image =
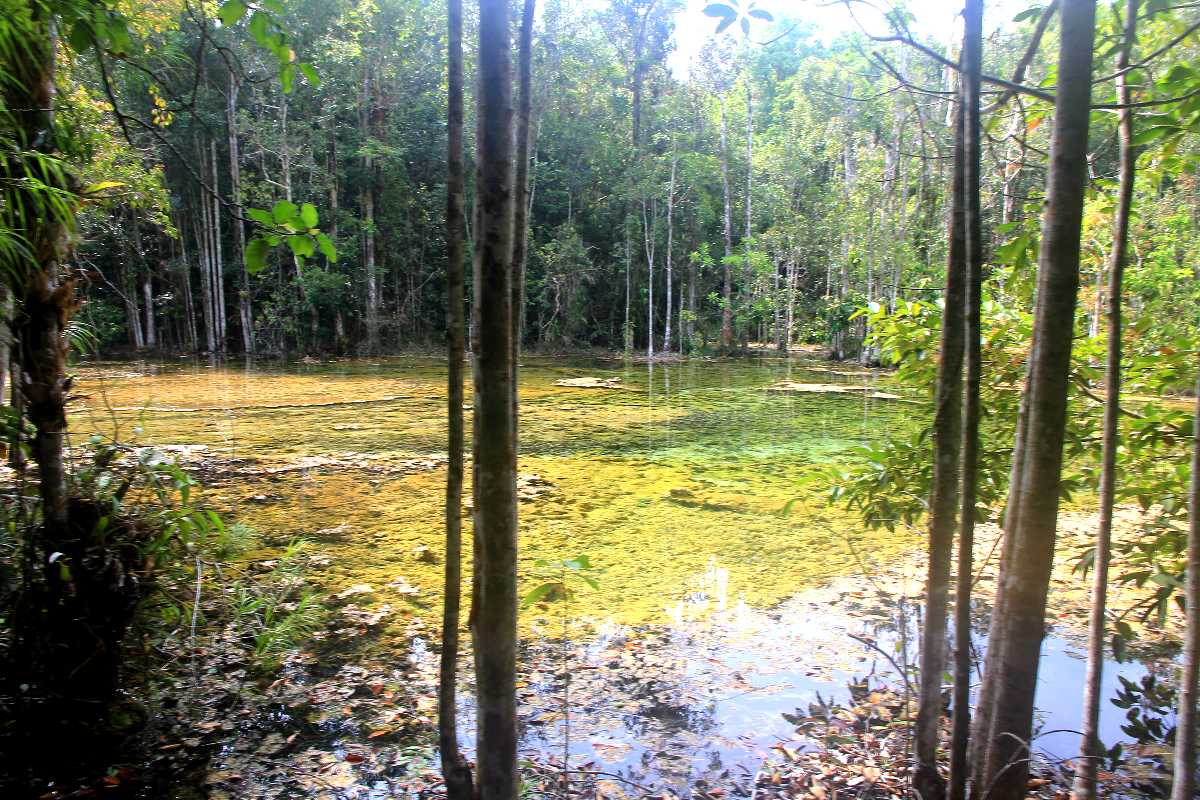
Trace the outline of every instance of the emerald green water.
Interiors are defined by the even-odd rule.
[[[850,543],[884,558],[910,549],[911,539],[864,532],[846,513],[829,507],[815,489],[801,484],[813,466],[909,421],[914,406],[859,394],[769,392],[778,381],[860,386],[875,379],[870,373],[775,357],[752,361],[695,361],[653,366],[604,360],[525,358],[521,370],[521,474],[536,476],[521,510],[522,559],[559,558],[585,553],[605,570],[598,590],[587,593],[587,614],[624,622],[656,622],[678,613],[678,606],[712,567],[728,572],[728,596],[760,608],[776,603],[799,590],[858,569]],[[430,359],[398,358],[282,367],[195,364],[99,364],[79,371],[86,405],[73,417],[75,429],[113,434],[128,442],[181,448],[181,459],[207,465],[207,500],[272,537],[312,537],[333,562],[317,579],[330,591],[365,582],[378,588],[401,577],[422,591],[405,606],[416,615],[436,601],[441,565],[413,557],[420,545],[441,553],[445,436],[445,364]],[[620,389],[555,386],[555,380],[579,377],[620,378]]]
[[[586,554],[602,571],[597,589],[582,590],[568,610],[559,604],[523,611],[519,711],[523,725],[522,753],[545,761],[569,750],[572,765],[590,764],[687,793],[702,780],[731,785],[731,796],[750,796],[748,781],[777,743],[794,740],[795,730],[782,716],[822,696],[840,697],[851,675],[896,676],[875,651],[851,644],[854,630],[900,655],[916,637],[915,621],[879,609],[872,573],[899,569],[909,598],[920,592],[919,536],[863,530],[855,518],[829,504],[810,478],[817,468],[843,458],[847,449],[914,425],[920,408],[893,387],[883,392],[772,391],[780,383],[863,388],[880,380],[870,372],[793,359],[627,364],[620,361],[528,357],[521,370],[521,560],[525,590],[534,584],[533,561]],[[385,636],[370,637],[375,667],[333,677],[336,686],[396,681],[418,695],[417,711],[430,713],[437,666],[427,632],[438,629],[445,466],[445,364],[435,359],[397,358],[283,366],[130,363],[89,365],[79,369],[81,400],[72,417],[73,435],[95,432],[174,451],[204,479],[203,499],[263,533],[266,552],[298,536],[325,559],[307,578],[329,592],[368,585],[352,602],[367,612],[386,609]],[[337,761],[336,779],[351,795],[328,793],[332,772],[314,784],[299,777],[296,792],[274,783],[270,796],[393,796],[381,779],[414,780],[403,745],[374,739],[379,720],[346,719],[340,703],[303,721],[275,720],[283,734],[328,729],[301,752],[268,760],[273,774],[302,775]],[[1059,756],[1076,750],[1077,692],[1083,664],[1069,640],[1049,636],[1038,697],[1050,735],[1037,742]],[[225,764],[239,774],[261,772],[260,756],[236,755],[255,743],[234,742]],[[555,382],[584,376],[613,381],[618,388],[572,388]],[[1118,673],[1136,680],[1143,668],[1129,665],[1106,672],[1105,695],[1113,693]],[[1120,716],[1109,709],[1102,720],[1105,741],[1120,740]],[[464,686],[465,746],[470,747],[472,712]],[[560,713],[568,676],[571,716]],[[555,641],[565,630],[573,641],[568,649]],[[349,751],[366,760],[353,766],[343,759]]]

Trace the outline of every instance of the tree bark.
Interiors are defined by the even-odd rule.
[[[648,291],[647,316],[648,322],[647,345],[647,358],[652,360],[654,353],[654,276],[655,254],[654,229],[656,213],[650,214],[647,207],[652,201],[642,198],[642,216],[645,254],[647,259],[648,275]]]
[[[746,183],[744,240],[743,244],[744,254],[743,277],[745,284],[743,294],[746,298],[747,308],[752,305],[752,295],[755,284],[752,273],[751,258],[752,233],[753,147],[753,114],[752,91],[750,82],[749,61],[747,52],[747,65],[745,79],[745,98],[747,118],[746,127],[746,154],[747,164]]]
[[[231,68],[228,74],[228,88],[226,98],[225,119],[227,132],[230,180],[230,194],[232,202],[235,258],[239,266],[239,284],[238,301],[239,319],[242,335],[243,353],[251,356],[255,350],[249,280],[249,274],[245,267],[245,250],[246,244],[240,175],[240,152],[236,121],[236,107],[240,84],[234,72]]]
[[[1189,498],[1190,522],[1187,540],[1186,595],[1186,626],[1176,725],[1176,737],[1174,755],[1174,772],[1171,800],[1192,800],[1196,792],[1196,757],[1197,735],[1197,701],[1200,688],[1200,374],[1198,376],[1193,428],[1193,447]]]
[[[66,344],[63,334],[69,317],[76,305],[73,280],[66,276],[64,262],[70,251],[70,217],[30,209],[18,218],[29,219],[29,228],[18,232],[28,241],[37,265],[19,281],[21,312],[14,322],[22,379],[19,391],[29,420],[36,428],[31,450],[38,468],[44,534],[50,542],[64,539],[68,523],[64,438],[67,429],[65,403],[70,380],[66,374]],[[26,58],[10,66],[17,71],[6,101],[15,118],[14,133],[22,147],[50,155],[55,153],[54,121],[56,28],[54,18],[44,3],[29,3],[29,40],[24,43]],[[71,186],[58,185],[53,188],[69,193]],[[14,202],[23,202],[19,192]]]
[[[968,775],[968,751],[970,726],[971,624],[971,603],[979,439],[981,362],[981,298],[983,255],[980,187],[981,179],[981,137],[980,102],[983,0],[967,0],[964,11],[963,81],[964,148],[963,191],[965,198],[965,295],[964,328],[965,390],[962,401],[962,442],[960,448],[961,493],[959,515],[959,534],[954,617],[954,678],[949,797],[953,800],[965,800]]]
[[[226,314],[224,284],[224,264],[222,248],[220,217],[221,207],[218,199],[215,195],[211,198],[213,247],[213,291],[214,321],[216,326],[217,348],[223,354],[226,350]],[[210,145],[212,168],[212,188],[214,193],[218,191],[219,176],[216,139],[212,139]]]
[[[512,364],[514,375],[511,383],[514,426],[518,417],[519,389],[516,377],[519,361],[524,324],[525,292],[525,274],[528,248],[529,206],[530,197],[529,164],[531,145],[532,87],[532,42],[536,0],[524,0],[518,47],[518,102],[516,126],[515,159],[516,163],[512,268]],[[519,440],[518,431],[513,434]]]
[[[1106,628],[1105,621],[1112,525],[1116,488],[1116,463],[1119,438],[1122,339],[1122,286],[1135,177],[1136,155],[1133,148],[1133,110],[1125,107],[1119,113],[1119,181],[1110,256],[1107,307],[1107,353],[1101,470],[1099,490],[1099,517],[1093,569],[1093,585],[1089,618],[1088,655],[1084,690],[1081,747],[1072,793],[1074,800],[1096,800],[1098,762],[1104,753],[1099,737],[1099,725]],[[1140,0],[1127,0],[1122,47],[1118,57],[1116,85],[1118,103],[1127,107],[1132,99],[1126,72],[1136,36]]]
[[[514,211],[512,78],[508,3],[498,0],[481,0],[479,11],[477,126],[475,293],[476,340],[474,372],[474,521],[475,555],[472,613],[478,722],[477,747],[478,800],[515,800],[518,788],[515,683],[517,636],[517,506],[515,472],[515,430],[511,383],[518,373],[512,361],[512,244]]]
[[[673,136],[672,138],[671,166],[667,197],[666,225],[667,229],[665,258],[666,278],[666,309],[665,328],[663,338],[663,352],[668,354],[671,350],[671,329],[673,304],[672,297],[672,276],[673,240],[673,222],[675,199],[675,190],[677,170],[677,155]]]
[[[1095,11],[1095,0],[1066,0],[1062,4],[1058,77],[1039,270],[1035,339],[1026,392],[1027,428],[1013,462],[1020,462],[1019,508],[1010,525],[1011,550],[998,579],[997,609],[989,648],[996,650],[980,694],[989,703],[987,732],[976,745],[985,747],[982,771],[975,776],[973,792],[997,800],[1015,800],[1024,796],[1028,771],[1027,751],[1032,729],[1033,705],[1045,618],[1045,605],[1054,552],[1067,407],[1070,360],[1079,281],[1080,236],[1085,188]]]
[[[966,257],[966,202],[963,177],[965,170],[965,115],[961,109],[957,115],[949,229],[949,246],[933,430],[933,473],[929,517],[928,568],[920,665],[920,692],[915,736],[916,764],[913,779],[914,788],[927,800],[937,800],[945,795],[945,783],[937,770],[939,726],[942,715],[942,678],[945,668],[946,628],[951,558],[959,497],[958,488],[961,439],[961,397],[964,342],[964,305]]]
[[[362,160],[366,177],[360,200],[363,218],[363,258],[366,286],[366,312],[367,352],[372,353],[377,351],[379,344],[379,300],[376,257],[375,204],[375,170],[374,159],[368,146]],[[359,124],[364,146],[369,145],[372,114],[371,72],[368,65],[364,70],[359,106]]]
[[[724,245],[723,272],[723,299],[721,337],[722,349],[726,352],[731,351],[733,346],[732,315],[732,269],[729,262],[732,254],[732,221],[731,198],[729,175],[727,122],[724,103],[724,94],[718,96],[720,115],[720,161],[723,197],[723,241]]]
[[[462,493],[464,474],[464,373],[465,346],[464,253],[465,247],[464,212],[463,103],[462,0],[448,0],[448,124],[446,234],[447,261],[448,429],[448,464],[445,506],[445,547],[442,640],[439,677],[438,701],[439,751],[448,800],[471,800],[474,793],[472,774],[460,750],[457,732],[457,680],[462,572]]]

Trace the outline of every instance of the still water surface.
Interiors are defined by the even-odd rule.
[[[540,754],[561,752],[565,720],[547,696],[563,691],[563,666],[571,676],[571,759],[687,787],[703,776],[751,774],[770,746],[795,737],[782,715],[823,696],[843,698],[848,678],[891,671],[890,663],[845,636],[848,631],[871,637],[892,653],[903,641],[894,617],[880,616],[866,573],[904,563],[922,543],[916,535],[866,531],[804,480],[822,465],[844,458],[849,449],[914,425],[920,407],[905,399],[879,399],[871,393],[780,393],[769,388],[782,381],[863,387],[878,380],[872,373],[792,359],[652,365],[562,358],[525,358],[521,374],[522,558],[526,589],[533,584],[534,560],[586,555],[603,570],[596,589],[583,589],[570,606],[524,612],[527,679],[522,694],[526,748]],[[207,465],[207,500],[276,541],[303,536],[332,559],[316,580],[330,592],[365,583],[404,614],[436,617],[442,566],[420,548],[440,554],[445,442],[445,366],[435,359],[397,358],[282,367],[198,364],[96,364],[81,369],[81,391],[88,396],[75,428],[174,449],[186,460]],[[1084,663],[1065,638],[1046,641],[1039,696],[1046,730],[1077,728]],[[1073,733],[1044,736],[1038,745],[1061,757],[1076,751]],[[618,379],[619,388],[570,388],[555,381],[586,376]],[[1110,744],[1120,738],[1116,709],[1107,708],[1102,738]],[[912,596],[921,590],[915,567],[903,585]],[[565,629],[575,642],[566,650],[550,641]],[[1136,679],[1142,668],[1125,665],[1122,674]]]

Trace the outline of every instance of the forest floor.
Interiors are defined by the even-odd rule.
[[[218,590],[202,610],[214,620],[226,618],[196,640],[177,642],[178,657],[144,674],[141,688],[153,721],[123,764],[115,764],[101,779],[75,792],[49,792],[42,797],[120,796],[122,783],[135,795],[168,798],[369,798],[437,796],[441,780],[433,743],[436,714],[436,628],[418,616],[398,628],[385,611],[361,609],[352,592],[323,598],[324,623],[296,646],[266,653],[245,634],[245,620],[230,616]],[[630,746],[619,740],[594,745],[595,758],[572,758],[568,781],[552,745],[525,765],[539,792],[566,797],[694,797],[712,800],[735,797],[833,798],[845,789],[862,798],[904,797],[912,701],[896,673],[869,675],[853,682],[843,702],[819,701],[785,716],[797,733],[764,753],[758,769],[693,775],[682,789],[606,763]],[[644,626],[598,650],[572,653],[570,670],[553,666],[564,646],[547,631],[524,652],[520,714],[527,730],[545,731],[573,707],[628,704],[635,714],[687,716],[690,704],[704,705],[709,687],[681,684],[667,644],[671,634],[658,626]],[[916,552],[909,559],[884,565],[862,561],[865,575],[843,577],[792,598],[776,609],[777,614],[888,621],[919,607],[924,556]],[[1088,587],[1073,570],[1094,529],[1094,514],[1070,511],[1061,516],[1059,554],[1051,590],[1050,621],[1057,635],[1082,639],[1086,630]],[[873,643],[833,626],[828,635],[842,647],[819,647],[794,655],[812,672],[844,670],[845,652],[869,650]],[[997,528],[983,525],[977,540],[979,626],[986,626],[997,557]],[[284,573],[271,561],[230,565],[269,581],[288,581],[301,588],[325,564],[320,553],[300,554]],[[1064,765],[1043,763],[1035,771],[1032,796],[1064,797]],[[1117,537],[1134,536],[1142,515],[1136,509],[1121,509],[1117,516]],[[1170,645],[1173,632],[1146,626],[1143,638],[1147,651]],[[1112,600],[1117,609],[1141,599],[1137,590],[1117,587]],[[563,708],[562,677],[574,673],[568,708]],[[666,762],[684,757],[663,750],[654,758]],[[1129,784],[1120,774],[1106,774],[1112,781]]]

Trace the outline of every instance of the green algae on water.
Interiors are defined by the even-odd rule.
[[[521,372],[521,564],[586,554],[602,569],[598,589],[581,593],[575,614],[630,624],[659,622],[741,603],[763,608],[836,576],[857,572],[859,553],[886,560],[912,550],[912,536],[863,530],[854,515],[830,506],[800,479],[814,466],[907,422],[902,409],[869,393],[780,394],[769,389],[781,381],[863,383],[870,375],[832,375],[785,359],[739,362],[686,362],[654,366],[526,357]],[[387,603],[412,615],[435,613],[440,601],[445,447],[445,366],[430,359],[400,358],[269,369],[200,365],[100,365],[79,371],[87,405],[74,416],[76,427],[150,445],[171,447],[206,466],[206,497],[228,516],[256,527],[271,542],[303,537],[331,560],[316,579],[330,593],[365,584],[373,591],[362,603]],[[581,376],[620,382],[621,390],[587,387]]]

